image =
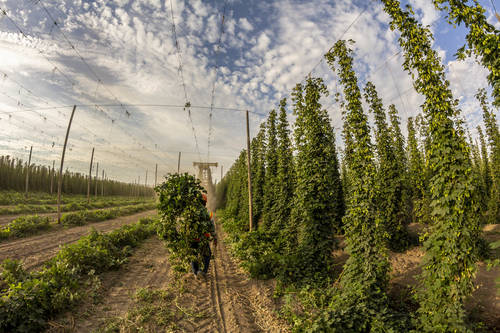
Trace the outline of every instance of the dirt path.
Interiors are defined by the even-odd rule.
[[[67,313],[56,321],[55,327],[64,327],[64,332],[127,332],[131,331],[152,332],[189,332],[204,333],[219,332],[223,333],[279,332],[287,332],[286,326],[278,320],[273,311],[276,307],[272,298],[272,282],[249,280],[229,255],[224,244],[220,241],[206,279],[197,279],[191,274],[180,275],[170,268],[168,261],[169,256],[163,243],[155,237],[149,240],[137,250],[126,264],[119,271],[107,273],[102,276],[102,301],[97,305],[83,306],[72,313]],[[138,301],[136,293],[145,290],[169,296],[163,299],[143,302]],[[221,230],[217,230],[221,239]]]
[[[77,241],[81,237],[89,234],[92,228],[102,232],[107,232],[120,227],[124,225],[133,223],[144,217],[154,215],[156,211],[152,210],[128,216],[120,217],[115,219],[89,224],[84,226],[74,227],[67,229],[62,229],[36,236],[2,243],[0,245],[0,262],[8,258],[13,259],[23,260],[25,268],[30,270],[38,267],[57,253],[59,246]]]
[[[103,288],[104,292],[102,296],[103,300],[92,312],[90,316],[80,318],[75,321],[74,332],[93,332],[112,318],[124,317],[134,300],[133,296],[139,288],[148,288],[159,289],[167,287],[170,278],[167,249],[157,237],[153,237],[147,241],[138,249],[123,268],[117,271],[106,274],[103,278]]]

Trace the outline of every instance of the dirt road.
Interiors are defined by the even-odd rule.
[[[0,262],[8,258],[12,259],[23,260],[25,268],[29,270],[38,267],[57,253],[60,245],[72,243],[76,241],[83,236],[88,235],[92,228],[102,232],[108,232],[124,225],[133,223],[144,217],[150,216],[155,214],[156,210],[152,210],[132,215],[86,225],[67,229],[62,229],[32,237],[6,242],[0,244]]]

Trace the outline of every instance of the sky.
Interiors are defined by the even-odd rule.
[[[389,29],[389,16],[383,12],[381,3],[373,1],[321,0],[308,1],[288,0],[257,1],[237,0],[0,0],[0,7],[7,15],[0,15],[0,154],[26,159],[33,145],[33,163],[51,165],[54,160],[59,163],[72,105],[77,105],[69,137],[64,169],[76,172],[88,173],[91,151],[95,147],[95,160],[110,178],[130,182],[139,180],[153,185],[155,168],[158,164],[158,178],[177,169],[178,152],[181,152],[181,171],[194,173],[193,161],[218,162],[220,167],[212,170],[214,180],[220,180],[221,166],[227,171],[246,143],[245,109],[250,111],[250,131],[253,138],[268,112],[279,105],[279,99],[288,98],[289,119],[293,123],[290,91],[308,75],[323,78],[331,94],[320,101],[328,111],[340,146],[342,121],[340,108],[333,95],[341,90],[336,76],[322,59],[323,54],[340,38],[354,40],[354,61],[361,88],[369,80],[375,84],[386,107],[393,102],[399,111],[404,129],[408,118],[419,114],[423,98],[413,90],[411,77],[403,70],[397,32]],[[482,124],[482,114],[474,96],[478,88],[488,88],[487,71],[472,58],[458,62],[454,53],[464,44],[465,28],[448,25],[442,12],[436,11],[430,0],[408,0],[421,23],[429,26],[435,37],[434,46],[441,57],[455,98],[459,99],[463,116],[474,137],[477,125]],[[482,0],[489,22],[500,28],[492,7],[500,8],[500,0]]]

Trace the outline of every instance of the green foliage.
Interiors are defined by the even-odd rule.
[[[419,291],[418,298],[420,302],[419,315],[419,331],[432,332],[467,331],[463,306],[465,299],[472,292],[475,269],[477,239],[479,231],[477,211],[477,205],[473,200],[474,186],[472,181],[468,147],[459,127],[452,119],[457,113],[448,82],[445,78],[444,69],[436,52],[431,47],[432,36],[428,28],[423,28],[412,15],[411,9],[403,11],[398,0],[382,0],[391,19],[391,29],[398,29],[401,33],[399,40],[405,59],[403,67],[412,74],[416,91],[426,97],[422,107],[427,121],[430,141],[427,153],[427,167],[431,173],[430,187],[432,214],[432,225],[424,246],[426,253],[423,262],[423,286]]]
[[[491,185],[489,194],[489,198],[487,206],[487,223],[497,223],[500,218],[500,134],[495,115],[489,108],[489,106],[486,100],[486,93],[484,89],[480,89],[476,95],[476,96],[480,103],[483,113],[483,118],[491,154]],[[484,174],[485,180],[489,184],[488,174]],[[487,173],[486,164],[483,172]],[[483,156],[487,156],[486,149]],[[488,162],[488,158],[484,161]]]
[[[264,208],[264,186],[266,175],[265,163],[266,155],[266,123],[261,123],[260,129],[256,137],[252,140],[251,147],[251,162],[253,205],[253,220],[254,226],[259,226],[260,224]]]
[[[340,180],[339,167],[335,147],[335,138],[328,115],[319,102],[320,96],[328,94],[326,87],[320,78],[307,78],[305,85],[297,84],[293,91],[294,113],[297,117],[294,130],[294,134],[297,153],[295,161],[296,173],[296,182],[292,212],[292,232],[289,237],[296,237],[297,246],[291,249],[290,257],[298,260],[289,262],[288,271],[298,273],[290,279],[297,280],[301,277],[320,277],[328,273],[332,260],[331,253],[334,247],[334,233],[341,231],[341,220],[344,213],[344,205],[342,188]],[[293,268],[296,263],[297,269]]]
[[[3,267],[6,271],[1,274],[4,280],[8,282],[8,287],[1,291],[0,306],[0,332],[31,332],[43,330],[52,316],[68,308],[77,302],[81,295],[79,291],[80,285],[87,279],[95,274],[119,267],[130,253],[130,248],[136,246],[143,240],[154,234],[154,221],[150,220],[132,225],[127,225],[104,235],[94,231],[88,236],[82,238],[75,243],[63,247],[55,257],[48,262],[42,271],[26,273],[17,262],[4,262]]]
[[[496,258],[498,259],[491,260],[487,260],[487,269],[490,270],[495,267],[500,267],[500,259]],[[500,240],[489,244],[491,250],[499,249],[500,247]],[[497,289],[497,295],[500,295],[500,277],[497,277],[495,281]]]
[[[280,265],[281,257],[279,248],[279,244],[274,242],[274,239],[270,237],[269,233],[259,230],[241,234],[240,236],[233,240],[232,247],[232,254],[241,261],[241,266],[254,278],[268,279],[277,276],[280,272]]]
[[[408,177],[410,193],[413,207],[412,212],[412,220],[421,223],[428,224],[430,219],[428,192],[428,184],[425,171],[424,170],[424,156],[420,149],[416,134],[413,117],[409,117],[407,122],[408,138],[408,145],[407,149],[408,159]]]
[[[277,172],[277,184],[278,188],[277,193],[275,219],[270,230],[273,235],[280,235],[280,238],[283,238],[285,246],[290,250],[292,245],[290,241],[293,237],[288,233],[290,224],[290,219],[293,201],[295,186],[295,172],[289,126],[287,118],[286,103],[286,99],[281,99],[280,104],[277,129],[278,144],[277,155],[278,153]]]
[[[90,211],[82,211],[70,213],[63,214],[61,218],[61,223],[66,226],[79,226],[87,224],[93,222],[98,222],[116,218],[121,216],[125,216],[133,214],[139,212],[149,210],[155,208],[156,204],[151,203],[147,204],[133,205],[116,208],[107,209]]]
[[[488,202],[490,196],[492,185],[492,181],[491,172],[487,147],[484,136],[483,132],[480,126],[477,127],[480,142],[481,162],[481,166],[480,168],[482,180],[482,184],[483,188],[482,189],[481,202]]]
[[[199,251],[191,245],[199,239],[199,249],[209,246],[210,239],[205,237],[205,233],[214,234],[213,225],[211,221],[202,196],[202,192],[206,192],[202,187],[199,180],[185,172],[184,174],[169,174],[166,178],[165,182],[155,188],[159,196],[158,212],[161,218],[158,227],[158,234],[165,242],[167,247],[171,253],[171,259],[178,270],[187,271],[191,261],[199,255]]]
[[[266,230],[270,229],[272,225],[277,219],[278,203],[280,199],[278,181],[278,155],[276,122],[277,114],[274,108],[269,114],[267,121],[267,148],[265,156],[265,164],[266,168],[264,180],[263,216],[262,229]]]
[[[378,96],[375,86],[369,81],[365,88],[365,98],[370,107],[370,111],[374,113],[376,128],[375,134],[376,142],[376,149],[378,157],[378,167],[376,179],[377,197],[376,202],[377,214],[384,223],[388,236],[388,243],[391,249],[400,251],[404,249],[408,246],[408,234],[405,225],[405,211],[403,194],[404,188],[404,169],[403,162],[400,158],[404,156],[400,133],[396,133],[400,122],[396,120],[395,108],[393,108],[392,119],[393,123],[397,128],[389,130],[387,123],[382,101]],[[400,145],[397,148],[395,140],[395,138]]]
[[[391,126],[390,125],[390,130],[394,146],[394,152],[396,160],[395,165],[398,171],[399,183],[401,187],[402,202],[403,204],[401,212],[401,217],[406,225],[411,220],[412,210],[411,190],[409,185],[408,164],[408,159],[405,148],[405,139],[402,133],[400,119],[398,112],[394,104],[390,104],[388,112]]]
[[[248,193],[247,172],[246,151],[242,151],[236,161],[227,173],[225,178],[227,178],[229,183],[227,193],[228,198],[225,211],[228,217],[234,218],[237,222],[237,231],[242,232],[248,230],[249,226],[248,221],[249,221],[248,214]],[[235,233],[236,229],[234,229]]]
[[[494,100],[494,105],[500,108],[500,31],[496,29],[493,25],[489,23],[485,14],[485,10],[478,1],[470,2],[466,0],[432,0],[437,9],[448,12],[447,18],[450,24],[457,25],[464,24],[469,30],[466,36],[466,40],[469,50],[465,50],[465,45],[458,50],[457,55],[459,59],[463,59],[468,55],[470,56],[473,52],[484,67],[488,69],[490,73],[487,78],[493,89],[492,93]]]
[[[0,240],[12,238],[20,238],[35,234],[40,232],[51,228],[50,222],[48,217],[43,217],[35,215],[33,216],[24,216],[17,218],[5,226],[0,229]]]
[[[337,71],[343,88],[346,101],[345,121],[349,140],[346,144],[346,160],[350,175],[350,192],[346,215],[343,220],[345,225],[346,249],[350,256],[345,265],[340,281],[339,293],[329,305],[328,309],[316,322],[316,330],[364,332],[373,331],[390,331],[392,327],[387,302],[388,273],[390,268],[386,250],[387,228],[377,211],[377,194],[376,169],[367,118],[362,109],[361,94],[353,68],[352,50],[347,47],[347,43],[341,40],[336,43],[331,51],[324,56],[334,72],[337,60],[338,66]]]
[[[0,275],[2,282],[6,284],[7,288],[9,284],[15,284],[21,282],[25,280],[29,277],[29,273],[24,269],[21,262],[17,260],[5,259],[0,265],[1,271]],[[3,290],[6,288],[1,288]]]

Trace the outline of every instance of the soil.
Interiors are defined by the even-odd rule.
[[[97,329],[110,318],[115,318],[124,316],[133,302],[133,296],[139,288],[150,288],[159,289],[167,287],[170,279],[167,249],[157,237],[153,237],[147,241],[137,250],[124,267],[117,271],[106,274],[102,279],[104,292],[102,295],[103,301],[91,311],[87,311],[87,316],[83,316],[73,321],[76,325],[72,328],[74,332],[91,332]]]
[[[61,245],[67,244],[75,242],[80,238],[89,234],[93,228],[101,232],[108,232],[118,228],[124,225],[136,222],[141,218],[154,215],[156,211],[152,210],[118,218],[67,229],[61,229],[35,236],[11,241],[4,242],[0,244],[0,262],[6,259],[13,259],[22,260],[26,269],[32,270],[40,266],[45,262],[56,254]]]
[[[173,314],[173,332],[288,332],[291,328],[275,315],[279,306],[273,298],[274,282],[249,279],[229,254],[223,240],[214,251],[215,260],[211,261],[209,273],[206,278],[197,279],[191,274],[180,275],[171,270],[168,261],[168,254],[162,242],[155,238],[146,242],[119,271],[103,274],[103,290],[102,301],[98,306],[82,307],[72,314],[66,314],[65,322],[71,327],[56,324],[52,327],[64,327],[64,332],[92,332],[116,317],[127,322],[127,314],[138,304],[133,295],[141,288],[151,288],[175,293],[175,296],[168,306]],[[476,290],[466,306],[471,316],[483,321],[491,332],[500,332],[500,301],[494,281],[500,276],[500,267],[487,272],[485,262],[479,262],[476,283]],[[408,287],[415,287],[418,282],[418,275],[421,271],[420,266],[424,253],[421,247],[414,247],[403,253],[390,253],[392,269],[391,276],[391,290],[405,297]],[[489,225],[484,228],[483,237],[489,242],[500,239],[500,225]],[[339,271],[348,256],[342,249],[334,252]],[[166,331],[160,326],[143,326],[139,325],[134,328],[140,328],[147,332]],[[219,239],[223,239],[221,227],[217,225]],[[499,252],[494,252],[492,258],[499,258]],[[130,332],[122,328],[121,332]]]
[[[484,322],[488,327],[488,331],[496,332],[500,332],[500,296],[494,280],[500,277],[500,266],[487,271],[487,263],[480,261],[477,266],[477,271],[475,283],[475,290],[469,300],[466,304],[466,308],[472,317]],[[414,247],[403,253],[391,253],[390,256],[392,268],[391,279],[392,286],[403,290],[409,287],[414,287],[418,285],[418,276],[421,272],[420,263],[425,253],[421,247]],[[488,243],[500,240],[500,224],[492,224],[484,226],[482,236]],[[491,252],[491,259],[500,259],[500,249]]]
[[[195,278],[192,273],[180,275],[169,268],[167,250],[161,241],[155,238],[149,240],[135,252],[128,262],[118,271],[102,275],[103,285],[102,302],[95,306],[82,306],[74,314],[67,314],[51,323],[51,332],[92,332],[104,327],[108,323],[118,318],[126,325],[130,320],[127,314],[138,304],[133,295],[141,288],[152,288],[176,293],[170,305],[171,313],[175,313],[172,325],[173,332],[288,332],[287,326],[278,319],[274,311],[276,307],[272,298],[273,281],[259,281],[248,279],[229,255],[224,244],[221,240],[214,252],[215,260],[211,260],[209,272],[205,278]],[[164,327],[144,323],[138,326],[132,325],[133,329],[140,328],[146,332],[165,331]],[[135,331],[121,327],[120,332]]]

